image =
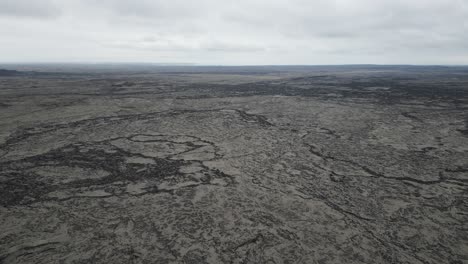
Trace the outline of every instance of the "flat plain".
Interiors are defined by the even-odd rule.
[[[171,67],[136,65],[117,66],[1,65],[0,80],[0,263],[363,263],[468,263],[468,67],[408,66],[355,66]]]

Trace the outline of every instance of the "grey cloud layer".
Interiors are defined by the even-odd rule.
[[[4,38],[0,43],[0,54],[4,52],[3,60],[16,61],[112,61],[189,62],[223,64],[319,64],[364,63],[468,64],[468,0],[353,0],[316,1],[304,0],[229,0],[224,1],[206,0],[193,1],[187,0],[156,1],[146,0],[41,0],[0,0],[0,22],[9,28],[0,30]]]
[[[0,0],[0,16],[23,17],[47,18],[52,17],[57,17],[60,13],[60,8],[53,2],[49,0]]]

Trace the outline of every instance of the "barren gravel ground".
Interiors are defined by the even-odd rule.
[[[109,71],[86,69],[70,69],[59,72],[11,72],[0,78],[0,263],[407,263],[468,264],[468,67],[396,67],[351,66],[346,67],[254,67],[242,68],[191,67]]]

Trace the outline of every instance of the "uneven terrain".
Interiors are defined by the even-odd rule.
[[[359,66],[289,67],[126,67],[107,69],[7,65],[0,75],[0,263],[407,263],[468,264],[468,67]]]

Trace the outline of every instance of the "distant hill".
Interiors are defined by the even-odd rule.
[[[12,70],[0,69],[0,76],[17,76],[22,74],[21,72],[14,70]]]

